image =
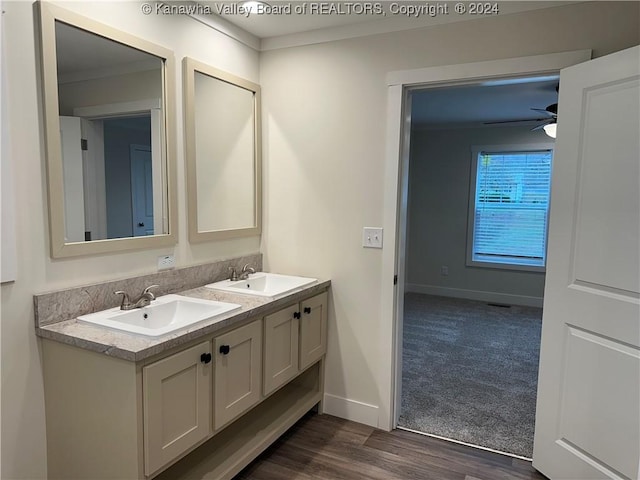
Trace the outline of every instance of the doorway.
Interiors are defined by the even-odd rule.
[[[553,142],[542,127],[555,121],[558,75],[518,77],[471,84],[409,90],[411,109],[405,293],[404,298],[402,392],[399,427],[455,440],[527,458],[532,455],[544,283],[544,270]]]
[[[381,334],[390,334],[389,367],[380,373],[389,375],[389,397],[382,383],[382,406],[389,409],[389,418],[382,413],[379,425],[393,428],[397,423],[401,379],[398,374],[400,364],[403,302],[395,292],[404,290],[403,256],[405,252],[406,196],[409,133],[403,126],[410,110],[405,102],[406,86],[463,79],[507,76],[513,72],[534,74],[562,69],[561,103],[562,129],[559,139],[553,189],[554,207],[551,211],[549,261],[545,303],[545,325],[542,344],[535,436],[534,467],[551,478],[637,477],[637,401],[637,388],[637,322],[637,262],[629,261],[637,256],[637,190],[638,162],[628,161],[637,157],[638,46],[591,61],[585,51],[394,73],[389,75],[387,177],[385,185],[385,226],[392,234],[387,236],[393,247],[383,255],[383,274],[398,274],[399,289],[383,289]],[[582,408],[583,402],[593,392],[599,393],[587,409]],[[623,292],[615,279],[621,278],[620,272],[629,280]],[[599,257],[609,259],[599,267],[591,260]],[[576,220],[597,218],[597,222],[581,223]],[[584,175],[584,164],[589,165],[590,175]],[[606,365],[602,360],[606,354],[610,360]],[[610,221],[620,222],[613,229]],[[608,212],[599,217],[593,212]],[[610,202],[604,208],[602,198]]]
[[[385,172],[383,225],[387,244],[393,246],[382,251],[382,275],[384,288],[382,294],[380,336],[385,340],[382,348],[378,373],[381,385],[379,423],[380,428],[392,429],[396,427],[400,412],[402,340],[401,334],[404,304],[403,298],[396,292],[404,292],[404,259],[406,247],[406,234],[408,177],[409,129],[405,121],[411,112],[411,105],[407,103],[407,89],[415,85],[440,85],[508,77],[544,75],[550,72],[555,73],[564,67],[588,60],[592,54],[588,50],[459,65],[393,72],[388,74],[387,145]],[[392,282],[397,279],[397,286]]]

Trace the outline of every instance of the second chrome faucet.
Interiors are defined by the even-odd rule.
[[[230,281],[244,280],[248,279],[249,275],[256,273],[255,269],[248,264],[245,264],[242,269],[240,274],[238,274],[235,267],[229,267],[228,269],[230,273],[229,278]]]
[[[149,290],[159,287],[159,285],[152,285],[145,288],[143,292],[136,300],[130,301],[129,295],[124,291],[118,291],[114,292],[114,294],[123,296],[120,308],[120,310],[130,310],[147,306],[156,298],[154,294]]]

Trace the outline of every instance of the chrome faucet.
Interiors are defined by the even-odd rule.
[[[120,310],[130,310],[147,306],[156,298],[154,294],[149,290],[159,287],[159,285],[152,285],[145,288],[143,292],[135,301],[131,302],[128,294],[124,291],[117,291],[113,293],[117,295],[123,295]]]
[[[230,281],[234,282],[238,280],[238,275],[235,267],[228,267],[228,271],[230,272],[229,279]]]
[[[241,273],[238,278],[241,280],[245,280],[248,279],[249,275],[252,274],[256,273],[255,269],[248,264],[245,264],[242,269]]]

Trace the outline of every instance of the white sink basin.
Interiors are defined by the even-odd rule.
[[[204,287],[222,291],[266,297],[277,298],[301,289],[307,286],[317,283],[317,279],[304,277],[293,276],[261,272],[250,274],[248,279],[235,281],[226,280],[207,285]]]
[[[136,334],[154,337],[160,336],[198,323],[211,320],[242,308],[241,305],[169,294],[159,297],[148,306],[131,310],[123,311],[118,307],[78,317],[78,321]]]

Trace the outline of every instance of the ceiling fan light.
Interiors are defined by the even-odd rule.
[[[546,134],[550,137],[555,139],[556,137],[557,123],[553,122],[555,123],[550,123],[544,126],[543,128]]]
[[[267,4],[266,3],[261,1],[251,0],[250,0],[242,3],[241,2],[241,6],[246,12],[247,10],[250,14],[254,14],[258,12],[259,8]]]

